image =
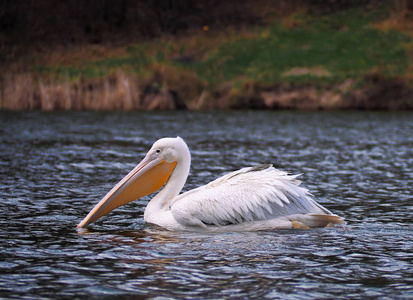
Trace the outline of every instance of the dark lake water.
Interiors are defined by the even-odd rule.
[[[0,298],[56,299],[281,299],[413,299],[413,113],[333,112],[243,112],[111,113],[78,112],[74,113],[0,113]],[[276,168],[302,174],[303,185],[311,190],[319,202],[335,213],[346,218],[348,225],[342,228],[242,233],[206,234],[172,232],[143,224],[143,213],[148,196],[118,209],[95,223],[85,233],[77,233],[76,226],[107,191],[138,163],[155,140],[163,136],[182,136],[191,148],[193,161],[189,179],[184,189],[190,189],[208,182],[229,171],[260,163],[273,163]]]

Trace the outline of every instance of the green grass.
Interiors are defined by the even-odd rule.
[[[385,33],[372,28],[368,22],[368,18],[363,19],[359,16],[349,15],[345,19],[338,30],[334,25],[327,26],[329,20],[334,20],[334,16],[319,20],[315,18],[308,19],[300,28],[286,29],[279,25],[275,25],[265,31],[258,32],[255,38],[243,38],[221,45],[204,60],[192,66],[198,75],[209,82],[215,82],[239,79],[270,83],[284,81],[340,81],[349,78],[357,78],[377,68],[386,76],[402,74],[407,70],[410,62],[405,50],[404,45],[409,42],[410,38],[400,32],[390,31]],[[326,77],[308,76],[282,76],[283,73],[297,67],[302,68],[321,68],[329,72],[332,76]]]
[[[403,75],[407,72],[410,62],[404,46],[411,42],[409,37],[401,32],[393,31],[384,32],[373,28],[370,24],[385,17],[382,10],[365,15],[353,10],[321,17],[319,16],[297,15],[298,26],[286,29],[280,22],[264,28],[254,28],[247,34],[236,35],[227,40],[220,38],[215,41],[213,36],[209,37],[211,46],[198,57],[184,63],[179,58],[193,52],[195,47],[187,44],[187,40],[177,40],[173,42],[162,40],[127,46],[124,57],[115,57],[92,61],[81,61],[69,66],[36,66],[33,70],[41,74],[54,74],[58,77],[68,77],[74,80],[80,76],[87,78],[98,78],[106,76],[120,69],[135,74],[150,76],[155,68],[164,65],[174,69],[178,72],[193,72],[201,80],[211,85],[229,81],[237,85],[241,82],[250,81],[265,83],[289,82],[294,83],[330,83],[339,82],[349,78],[359,78],[373,71],[379,72],[385,76]],[[282,76],[286,72],[294,68],[316,68],[328,72],[329,76],[316,76],[310,73],[299,76]]]

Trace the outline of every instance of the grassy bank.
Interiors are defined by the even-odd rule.
[[[412,108],[410,81],[413,69],[410,54],[413,50],[411,37],[408,31],[398,28],[392,20],[397,17],[390,7],[380,7],[370,11],[351,9],[328,14],[312,14],[300,9],[287,16],[277,16],[266,26],[255,26],[240,30],[229,29],[218,32],[206,25],[198,31],[179,36],[165,36],[153,40],[116,47],[89,45],[70,49],[58,48],[36,57],[12,64],[2,70],[1,83],[1,109],[106,109],[110,110],[155,109],[173,109],[186,107],[192,109],[219,108],[295,108],[314,109],[363,108],[361,103],[369,103],[365,108],[382,108],[407,109]],[[392,106],[382,104],[385,100],[377,98],[378,93],[383,93],[383,87],[394,91],[387,94],[389,98],[405,97]],[[381,101],[376,107],[374,102]]]

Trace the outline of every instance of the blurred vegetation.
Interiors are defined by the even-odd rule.
[[[101,59],[84,60],[68,62],[64,65],[42,64],[34,65],[32,71],[45,74],[54,74],[61,77],[69,76],[72,80],[79,77],[94,78],[107,76],[119,69],[135,74],[152,76],[153,71],[163,66],[181,72],[186,70],[194,73],[200,79],[209,84],[215,84],[228,81],[254,81],[266,83],[277,83],[281,81],[296,82],[338,82],[350,78],[359,78],[369,72],[379,72],[386,76],[404,75],[408,70],[410,61],[405,48],[411,41],[410,36],[399,31],[378,29],[373,26],[374,22],[379,22],[388,13],[385,7],[366,13],[354,8],[322,16],[299,13],[293,14],[287,19],[265,26],[257,26],[244,32],[230,31],[225,35],[213,33],[172,39],[168,37],[124,46],[122,54]],[[294,68],[309,68],[309,72],[302,74],[292,74],[288,76],[287,72]],[[193,38],[197,41],[187,41]]]
[[[319,18],[297,15],[293,17],[297,24],[294,28],[286,28],[279,23],[259,30],[247,37],[241,37],[229,42],[221,43],[202,60],[187,66],[195,71],[197,75],[209,82],[227,81],[235,79],[268,83],[291,82],[339,82],[348,78],[361,77],[366,73],[378,69],[382,74],[391,76],[405,73],[409,64],[409,59],[405,50],[405,45],[410,41],[410,37],[402,33],[394,31],[383,32],[371,27],[367,18],[363,16],[357,11],[351,11]],[[289,77],[286,73],[294,68],[306,68],[311,71],[303,74],[291,72]]]
[[[29,72],[39,80],[78,82],[82,80],[97,80],[114,76],[119,70],[159,89],[166,85],[179,91],[184,99],[198,97],[206,89],[213,90],[222,83],[229,83],[235,92],[251,82],[267,85],[283,84],[328,86],[352,79],[363,84],[364,77],[378,74],[385,78],[411,78],[413,67],[411,60],[412,49],[411,24],[410,1],[353,1],[349,0],[335,1],[324,0],[302,1],[246,1],[239,5],[237,1],[222,2],[213,0],[197,2],[184,0],[168,1],[72,1],[57,4],[56,13],[43,15],[50,16],[39,21],[33,14],[52,5],[48,0],[39,1],[34,10],[26,12],[33,21],[22,21],[22,5],[9,0],[2,3],[4,9],[0,24],[2,28],[0,54],[2,77],[3,86],[5,73]],[[182,91],[182,80],[192,82],[196,89],[189,92]],[[36,23],[38,27],[18,37],[19,33]],[[57,25],[53,31],[50,25]]]

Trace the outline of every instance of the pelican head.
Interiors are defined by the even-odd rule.
[[[172,163],[176,162],[177,163],[181,162],[185,155],[184,154],[191,155],[187,145],[183,139],[179,137],[173,138],[163,138],[156,141],[146,155],[152,154],[151,155],[157,156],[163,160],[168,163]]]
[[[90,212],[77,227],[80,228],[85,227],[116,208],[123,205],[159,190],[168,180],[175,168],[179,165],[185,164],[184,162],[190,161],[190,153],[188,147],[182,138],[178,137],[174,138],[162,138],[155,142],[142,161],[105,195],[102,199]],[[188,171],[189,173],[189,163],[186,163]]]

